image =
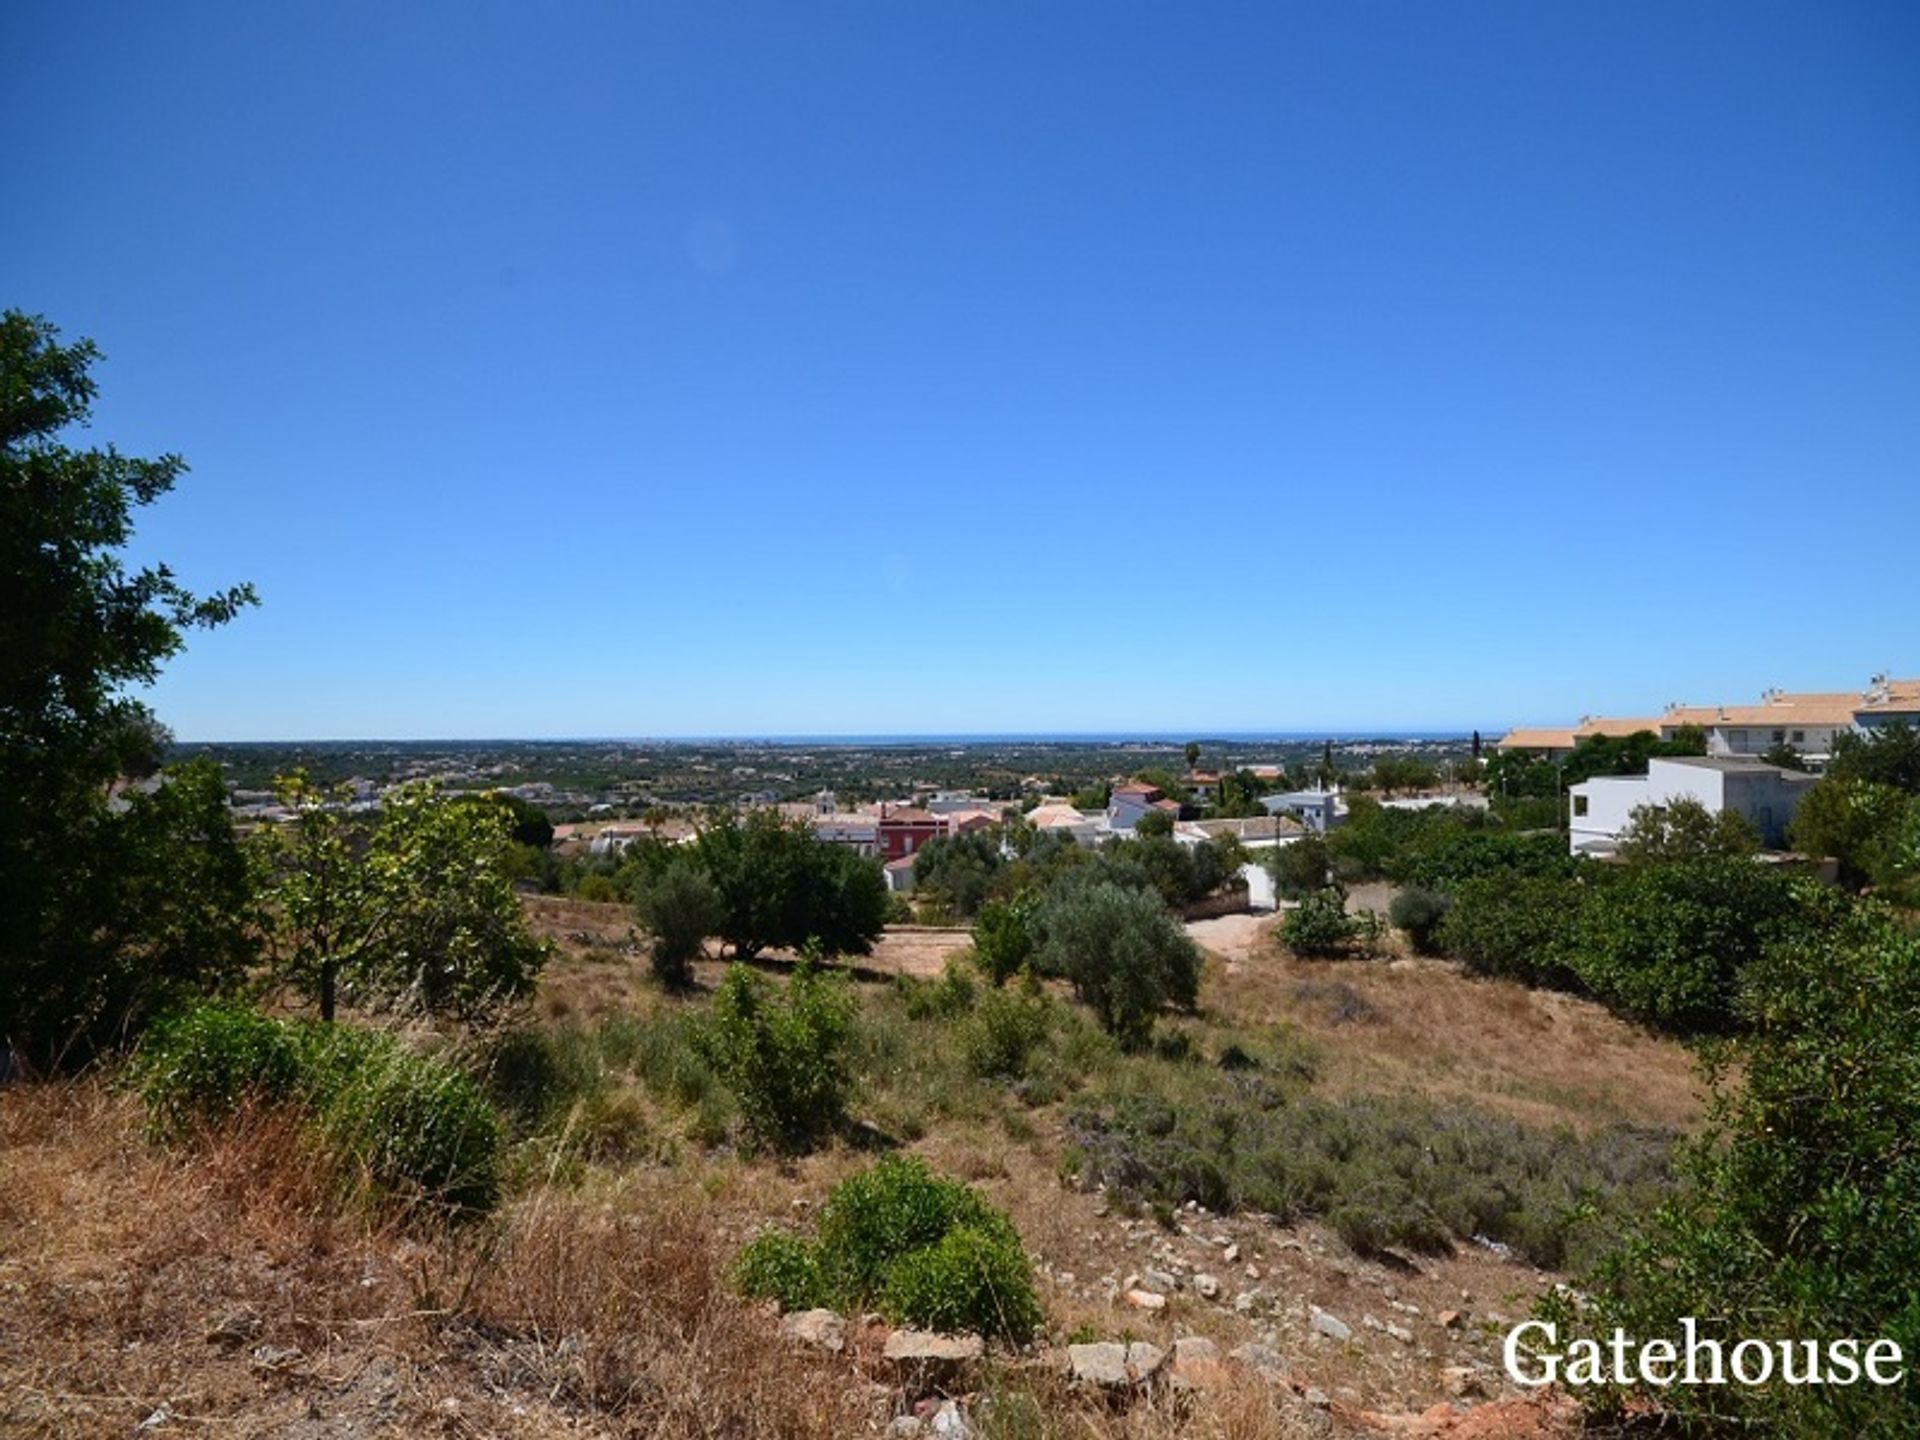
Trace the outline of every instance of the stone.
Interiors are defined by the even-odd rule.
[[[1447,1309],[1439,1312],[1436,1318],[1439,1325],[1447,1329],[1457,1329],[1462,1326],[1464,1318],[1460,1311],[1453,1309]]]
[[[257,1313],[249,1308],[242,1308],[223,1317],[210,1327],[203,1336],[206,1343],[219,1346],[224,1349],[233,1349],[253,1338],[261,1328],[261,1320]]]
[[[1315,1387],[1308,1387],[1302,1394],[1302,1399],[1310,1406],[1317,1410],[1325,1411],[1331,1409],[1331,1400],[1324,1392]]]
[[[895,1440],[910,1440],[925,1433],[926,1425],[919,1416],[911,1414],[904,1414],[896,1417],[889,1424],[887,1434]]]
[[[1211,1300],[1217,1298],[1221,1292],[1221,1283],[1216,1276],[1203,1272],[1195,1275],[1193,1281],[1193,1288],[1201,1297]]]
[[[1111,1390],[1126,1390],[1150,1384],[1164,1367],[1167,1357],[1165,1351],[1150,1343],[1137,1341],[1126,1344],[1114,1341],[1072,1345],[1068,1346],[1069,1372],[1075,1381]]]
[[[1236,1312],[1243,1314],[1251,1313],[1256,1304],[1256,1297],[1253,1292],[1241,1291],[1234,1298],[1233,1307]]]
[[[1278,1350],[1269,1345],[1256,1342],[1247,1342],[1229,1352],[1229,1358],[1244,1367],[1266,1376],[1278,1376],[1284,1371],[1284,1362]]]
[[[1223,1253],[1223,1260],[1229,1264],[1235,1263],[1240,1257],[1240,1248],[1237,1244],[1229,1243]]]
[[[1218,1360],[1219,1352],[1217,1344],[1209,1338],[1194,1336],[1176,1338],[1173,1348],[1173,1357],[1176,1367],[1183,1362],[1208,1361]]]
[[[1337,1317],[1316,1307],[1312,1310],[1310,1323],[1314,1331],[1338,1342],[1346,1342],[1354,1336],[1351,1327]]]
[[[1178,1289],[1179,1283],[1177,1277],[1168,1271],[1156,1269],[1147,1269],[1140,1277],[1137,1288],[1165,1296],[1173,1293]]]
[[[1440,1372],[1443,1385],[1449,1395],[1455,1398],[1462,1399],[1483,1397],[1486,1392],[1478,1373],[1472,1366],[1454,1366],[1445,1368]]]
[[[786,1314],[781,1321],[782,1333],[788,1338],[833,1353],[839,1353],[846,1348],[846,1322],[840,1315],[829,1309],[817,1308]]]
[[[1131,1289],[1126,1292],[1125,1297],[1127,1303],[1139,1309],[1153,1311],[1163,1310],[1167,1303],[1166,1295],[1142,1289]]]
[[[931,1434],[941,1440],[968,1440],[972,1433],[971,1428],[957,1401],[948,1399],[935,1411],[927,1427]]]
[[[251,1353],[251,1363],[258,1368],[270,1370],[277,1370],[299,1359],[302,1353],[298,1348],[262,1345],[255,1348]]]
[[[1414,1336],[1411,1330],[1404,1326],[1393,1322],[1388,1322],[1383,1327],[1385,1333],[1398,1342],[1405,1345],[1412,1345],[1414,1341]]]
[[[1257,1281],[1261,1279],[1262,1272],[1258,1266],[1253,1264],[1248,1264],[1245,1268],[1244,1273],[1249,1280]]]
[[[885,1360],[906,1368],[935,1369],[954,1369],[977,1361],[984,1355],[984,1342],[979,1335],[950,1335],[927,1331],[901,1329],[893,1332],[886,1340],[883,1351]]]

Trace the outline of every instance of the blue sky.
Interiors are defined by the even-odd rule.
[[[1920,9],[1910,4],[1273,4],[97,5],[20,0],[3,8],[1,297],[105,349],[94,436],[135,452],[180,451],[194,472],[144,519],[139,548],[203,587],[251,578],[264,604],[176,660],[150,698],[183,738],[1451,728],[1854,686],[1878,669],[1920,674],[1914,584],[1920,504]]]

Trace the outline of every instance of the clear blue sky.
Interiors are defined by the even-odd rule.
[[[253,579],[264,606],[191,646],[150,697],[182,738],[1495,727],[1858,682],[1920,665],[1920,5],[1892,4],[1095,4],[113,5],[17,0],[0,11],[1,302],[40,312],[107,351],[94,435],[136,452],[181,451],[194,471],[144,522],[140,546],[201,586]]]

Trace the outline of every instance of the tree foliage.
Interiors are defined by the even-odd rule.
[[[1196,1002],[1201,961],[1200,951],[1152,892],[1093,877],[1077,878],[1057,885],[1037,912],[1034,923],[1041,938],[1036,965],[1043,973],[1065,977],[1107,1030],[1128,1046],[1145,1042],[1161,1009],[1170,1004],[1189,1009]]]
[[[349,790],[319,788],[298,772],[281,779],[276,790],[295,818],[260,832],[255,841],[263,874],[271,954],[279,974],[317,1002],[322,1021],[333,1020],[339,1000],[485,1021],[529,992],[546,958],[546,947],[530,935],[512,883],[513,845],[508,811],[440,796],[424,783],[389,790],[376,818],[352,809]]]
[[[1697,799],[1682,797],[1665,806],[1641,805],[1630,811],[1627,825],[1620,835],[1617,850],[1620,859],[1631,865],[1718,855],[1751,856],[1761,848],[1761,835],[1743,815],[1729,808],[1713,814]]]
[[[806,826],[787,822],[776,812],[760,809],[741,819],[728,812],[713,818],[701,831],[692,851],[720,894],[721,933],[743,959],[770,947],[797,949],[814,940],[829,954],[866,954],[885,926],[889,907],[885,879],[878,864],[846,847],[819,840]]]
[[[650,960],[655,975],[665,986],[681,988],[691,982],[693,962],[701,955],[706,937],[717,930],[723,915],[720,893],[704,870],[692,859],[676,857],[655,873],[646,876],[638,884],[635,903],[636,918],[652,940]]]
[[[856,1006],[844,977],[821,971],[808,957],[797,967],[787,985],[779,988],[741,963],[730,965],[715,997],[707,1027],[699,1033],[699,1044],[704,1057],[735,1095],[751,1138],[763,1148],[784,1153],[802,1153],[832,1134],[843,1120],[852,1082],[847,1053],[853,1037]]]
[[[89,372],[100,355],[90,340],[62,345],[55,327],[39,318],[8,310],[0,319],[0,797],[0,1039],[43,1062],[83,1056],[139,1027],[169,993],[181,987],[218,989],[233,979],[240,926],[216,923],[222,913],[245,920],[244,883],[230,864],[231,830],[207,799],[212,781],[188,777],[182,789],[119,811],[109,804],[109,787],[120,777],[151,775],[163,755],[167,733],[127,688],[152,682],[192,629],[223,624],[255,599],[246,585],[201,597],[184,588],[164,564],[128,571],[122,554],[133,537],[135,511],[167,494],[186,467],[177,455],[143,459],[67,443],[72,431],[88,424],[98,389]],[[133,890],[163,907],[159,915],[133,905]],[[196,931],[205,946],[182,943]]]
[[[1895,786],[1853,774],[1828,774],[1804,796],[1789,826],[1789,840],[1797,850],[1836,860],[1841,883],[1855,889],[1899,869],[1898,850],[1910,807],[1909,797]]]
[[[1819,937],[1775,949],[1750,968],[1739,1011],[1749,1037],[1708,1071],[1716,1090],[1709,1129],[1686,1152],[1684,1191],[1601,1269],[1582,1311],[1561,1304],[1565,1325],[1605,1336],[1616,1326],[1641,1339],[1673,1338],[1685,1316],[1728,1345],[1748,1336],[1815,1340],[1892,1338],[1909,1357],[1920,1345],[1920,1310],[1912,1284],[1920,1269],[1920,1011],[1920,942],[1877,908],[1863,907]],[[1746,1433],[1843,1437],[1915,1433],[1916,1386],[1911,1374],[1900,1385],[1675,1386],[1648,1397],[1665,1409]],[[1602,1409],[1617,1410],[1621,1396],[1606,1392],[1588,1398]]]

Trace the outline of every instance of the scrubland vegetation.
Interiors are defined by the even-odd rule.
[[[1509,769],[1492,814],[1355,805],[1347,826],[1275,853],[1277,887],[1298,901],[1259,943],[1209,956],[1177,912],[1232,882],[1239,852],[1151,835],[1091,852],[1023,829],[926,848],[921,883],[972,930],[972,946],[936,980],[839,968],[881,943],[890,902],[875,864],[768,816],[713,816],[689,846],[636,845],[613,945],[537,934],[512,884],[528,818],[509,806],[406,788],[369,815],[297,774],[282,781],[294,820],[242,838],[204,767],[121,798],[159,759],[156,723],[122,693],[178,649],[184,627],[228,621],[250,596],[192,597],[164,571],[122,572],[133,508],[165,492],[181,465],[67,448],[61,435],[88,413],[90,349],[8,314],[0,543],[6,545],[5,809],[0,809],[0,1029],[6,1039],[4,1234],[0,1422],[15,1433],[115,1432],[233,1418],[248,1428],[292,1425],[322,1400],[361,1427],[664,1436],[860,1434],[912,1397],[857,1334],[843,1358],[785,1348],[761,1302],[872,1307],[889,1322],[976,1331],[997,1347],[970,1380],[982,1435],[1299,1434],[1305,1385],[1255,1383],[1123,1411],[1068,1385],[1039,1355],[1078,1336],[1297,1324],[1307,1307],[1265,1292],[1138,1305],[1120,1275],[1152,1242],[1237,1249],[1197,1228],[1231,1223],[1290,1284],[1419,1285],[1430,1308],[1460,1267],[1499,1254],[1501,1304],[1544,1302],[1570,1325],[1658,1334],[1689,1313],[1729,1335],[1887,1335],[1920,1348],[1920,1104],[1912,895],[1918,767],[1910,731],[1842,745],[1796,833],[1839,860],[1844,889],[1754,861],[1748,837],[1675,811],[1645,819],[1619,866],[1572,860],[1538,818],[1533,772]],[[1895,1390],[1586,1396],[1601,1417],[1650,1405],[1702,1427],[1842,1435],[1912,1430],[1913,1382]],[[1361,1404],[1425,1397],[1308,1335],[1286,1332]],[[1714,1090],[1706,1130],[1680,1136],[1695,1117],[1675,1038],[1695,1043]],[[1394,886],[1384,917],[1350,905],[1351,885]],[[1632,764],[1631,743],[1584,756],[1585,764]]]

